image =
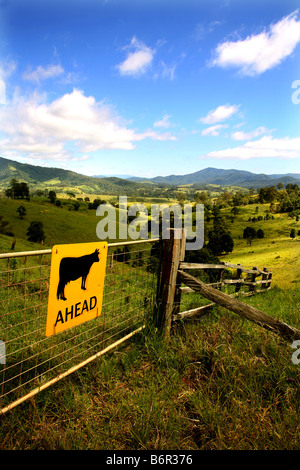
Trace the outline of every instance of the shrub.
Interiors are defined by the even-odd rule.
[[[48,195],[48,199],[49,198],[51,203],[55,203],[56,198],[56,194],[55,191],[51,190]]]
[[[258,229],[257,233],[257,237],[261,239],[262,238],[264,238],[264,231],[262,229]]]
[[[20,218],[23,219],[26,214],[26,208],[22,205],[18,207],[17,210],[18,213]]]
[[[45,240],[45,236],[42,222],[38,221],[32,221],[29,226],[26,234],[29,241],[34,242],[40,242]]]
[[[25,199],[29,201],[30,200],[29,193],[29,188],[26,182],[21,182],[20,184],[17,180],[13,178],[10,182],[10,184],[9,188],[5,191],[5,195],[10,198],[15,199]]]
[[[79,207],[80,207],[80,203],[77,201],[73,203],[74,210],[77,211],[78,211]]]
[[[257,236],[257,234],[256,230],[252,227],[247,226],[244,230],[243,233],[243,238],[247,240],[251,247],[252,240]]]

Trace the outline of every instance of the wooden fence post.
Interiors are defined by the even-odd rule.
[[[266,284],[268,290],[271,286],[272,272],[269,272],[268,274],[268,278],[267,278],[269,282]]]
[[[158,315],[156,325],[163,335],[166,340],[170,334],[172,315],[174,307],[175,294],[177,282],[177,275],[180,261],[184,260],[186,236],[185,230],[179,229],[170,229],[170,238],[163,240],[162,253],[162,259],[161,270],[159,275],[157,295],[157,301]]]
[[[254,283],[255,283],[256,279],[257,273],[252,273],[251,278],[251,282]],[[255,291],[255,286],[256,288],[255,284],[249,286],[249,291],[253,293],[254,295]],[[256,271],[257,271],[257,267],[255,265],[252,269]]]
[[[223,262],[220,263],[223,264],[224,264],[224,269],[220,270],[220,274],[219,278],[220,288],[220,290],[223,284],[223,278],[225,267],[225,263]]]
[[[262,281],[266,281],[268,278],[268,268],[264,267],[263,270],[265,274],[262,274]],[[266,290],[268,286],[268,283],[266,282],[262,284],[262,290]]]
[[[242,270],[238,268],[237,271],[237,278],[235,279],[240,280],[241,280],[242,276]],[[241,282],[238,282],[235,287],[235,293],[239,292],[241,288]],[[237,265],[240,266],[240,264]]]

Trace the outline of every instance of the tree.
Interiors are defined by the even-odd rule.
[[[290,183],[286,185],[286,188],[287,192],[297,191],[299,188],[300,187],[296,184],[294,184]]]
[[[29,200],[30,199],[29,190],[27,183],[23,182],[19,183],[17,179],[13,178],[10,182],[10,184],[9,188],[5,191],[5,195],[10,198],[15,199],[25,199]]]
[[[56,195],[55,191],[51,190],[48,195],[48,197],[50,200],[50,202],[54,204],[56,199]]]
[[[269,203],[273,202],[277,199],[278,195],[278,192],[275,186],[270,186],[272,187],[268,187],[260,188],[259,191],[259,202],[263,204],[264,202]]]
[[[230,233],[226,233],[222,235],[221,240],[221,246],[223,251],[227,253],[232,252],[234,247],[234,241]]]
[[[238,215],[239,211],[238,207],[237,206],[233,206],[232,210],[231,208],[231,212],[234,216]]]
[[[34,194],[34,196],[40,197],[44,195],[44,191],[40,190],[37,190]]]
[[[201,204],[201,203],[204,204],[209,200],[207,193],[204,191],[200,191],[202,192],[196,192],[194,198],[196,203]]]
[[[20,218],[23,219],[26,214],[26,208],[22,205],[18,207],[17,210],[18,213]]]
[[[264,231],[262,229],[258,229],[257,232],[257,237],[261,239],[264,238]]]
[[[212,212],[214,217],[213,224],[213,230],[208,232],[208,237],[209,241],[206,247],[215,255],[219,255],[224,252],[231,252],[233,249],[234,243],[226,224],[224,219],[221,215],[219,206],[213,205]]]
[[[77,201],[76,200],[73,204],[74,210],[77,211],[78,211],[79,207],[80,207],[80,203]]]
[[[186,194],[184,192],[180,191],[179,190],[176,194],[177,199],[180,205],[182,205],[186,199]]]
[[[95,199],[91,204],[91,201],[88,205],[88,209],[97,209],[97,208],[101,203],[102,205],[103,200],[102,202],[101,199]]]
[[[295,238],[296,236],[296,231],[293,227],[293,229],[291,229],[290,236],[291,238]]]
[[[247,240],[251,247],[252,240],[257,236],[257,234],[256,230],[252,227],[247,226],[244,230],[243,233],[243,238]]]
[[[34,242],[40,242],[45,240],[45,236],[42,222],[38,221],[32,221],[29,226],[26,234],[29,241]]]
[[[249,200],[249,198],[241,191],[237,191],[233,197],[233,205],[237,206],[244,205],[248,204]]]
[[[211,251],[215,256],[219,255],[224,252],[228,253],[233,251],[234,243],[233,239],[229,232],[225,232],[220,234],[214,231],[210,231],[208,234],[209,241],[207,245],[207,249]]]

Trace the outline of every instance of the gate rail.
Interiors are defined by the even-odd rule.
[[[0,254],[0,345],[5,351],[5,356],[0,354],[0,415],[6,412],[54,383],[109,351],[143,330],[145,326],[145,316],[152,312],[156,286],[155,260],[151,252],[152,245],[159,239],[151,239],[108,244],[108,253],[101,315],[95,319],[50,337],[45,336],[51,258],[52,250],[43,250]]]

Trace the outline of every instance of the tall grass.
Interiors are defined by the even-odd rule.
[[[221,308],[215,308],[200,320],[190,320],[179,323],[173,330],[170,341],[167,345],[150,329],[144,334],[134,338],[132,342],[67,378],[60,385],[47,390],[1,418],[0,440],[2,449],[138,449],[142,450],[165,449],[299,449],[299,388],[300,382],[299,367],[291,362],[292,347],[275,335]],[[264,311],[286,320],[299,320],[299,294],[287,293],[277,288],[245,301],[264,307]]]

